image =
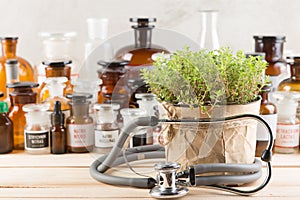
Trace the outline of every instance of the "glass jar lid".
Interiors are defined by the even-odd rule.
[[[72,62],[71,60],[68,60],[64,61],[43,61],[42,64],[47,66],[56,67],[64,67],[64,66],[72,63]]]

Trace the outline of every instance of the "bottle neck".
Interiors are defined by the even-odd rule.
[[[260,94],[261,98],[262,96],[261,103],[262,104],[267,104],[269,101],[268,97],[269,93],[269,92],[262,91]]]
[[[282,42],[268,41],[263,42],[260,40],[258,41],[256,41],[255,50],[257,52],[262,52],[266,53],[266,57],[265,58],[267,62],[275,62],[281,60],[282,60],[283,54],[283,49],[284,43]]]
[[[70,80],[71,72],[71,67],[69,66],[58,67],[54,67],[48,66],[48,68],[47,66],[45,70],[46,72],[46,76],[47,78],[52,77],[65,77],[69,80]]]
[[[80,117],[88,117],[89,115],[89,103],[77,104],[73,104],[72,102],[71,107],[72,107],[71,110],[71,116]]]
[[[135,47],[138,48],[151,48],[152,29],[152,27],[137,27],[139,28],[135,28]]]
[[[2,43],[2,55],[7,58],[15,58],[16,56],[17,41],[15,40],[3,40]]]
[[[69,58],[70,56],[70,51],[71,41],[69,40],[46,40],[43,42],[44,46],[44,52],[47,59],[52,60],[65,60]]]
[[[32,91],[32,89],[27,89],[23,88],[25,89],[19,89],[18,91],[14,91],[8,95],[10,96],[10,101],[12,106],[17,105],[22,105],[32,103],[36,103],[37,97],[37,93]]]

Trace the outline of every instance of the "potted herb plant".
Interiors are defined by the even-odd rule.
[[[259,85],[262,86],[265,80],[263,76],[266,66],[266,62],[257,57],[246,57],[242,51],[238,51],[235,55],[229,48],[224,48],[212,51],[202,50],[195,52],[187,48],[176,51],[168,58],[161,56],[155,61],[154,66],[151,70],[142,70],[142,76],[148,86],[161,102],[165,112],[165,117],[171,119],[194,118],[219,118],[242,114],[259,114],[260,100],[258,96],[260,89]],[[199,163],[250,163],[254,160],[256,140],[256,123],[254,120],[246,119],[220,123],[174,124],[164,124],[162,134],[168,160],[179,162],[183,166]]]

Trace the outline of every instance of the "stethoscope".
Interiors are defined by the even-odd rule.
[[[267,123],[260,116],[249,114],[246,114],[218,119],[201,119],[197,120],[189,119],[174,120],[160,119],[153,117],[141,117],[134,120],[123,128],[116,143],[109,154],[100,157],[94,161],[90,167],[90,173],[92,177],[98,181],[108,184],[115,185],[129,186],[139,188],[146,188],[150,189],[150,195],[155,198],[171,198],[182,197],[188,193],[188,186],[196,186],[217,189],[245,196],[252,195],[264,188],[269,182],[271,178],[271,165],[272,149],[274,140],[271,129]],[[157,173],[156,179],[151,177],[141,178],[131,178],[114,176],[104,173],[109,169],[125,163],[139,160],[150,159],[165,158],[164,146],[156,145],[150,145],[131,148],[128,148],[127,151],[122,153],[122,149],[131,132],[136,128],[142,126],[155,126],[159,123],[218,123],[242,118],[253,118],[262,123],[267,130],[269,135],[269,141],[267,147],[261,156],[261,160],[267,163],[267,174],[264,181],[260,185],[253,189],[247,190],[242,190],[228,186],[253,182],[262,176],[262,163],[257,159],[251,164],[227,164],[223,163],[211,164],[198,164],[194,166],[188,166],[184,171],[176,172],[180,168],[180,164],[172,162],[166,162],[155,164],[155,169]],[[234,172],[234,175],[224,175],[202,176],[208,172]]]

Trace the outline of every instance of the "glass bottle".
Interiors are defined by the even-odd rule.
[[[4,92],[4,97],[0,99],[0,100],[4,100],[7,97],[5,85],[6,87],[6,80],[5,63],[7,59],[17,59],[19,63],[19,80],[22,81],[31,81],[31,82],[35,81],[34,72],[32,67],[28,61],[23,58],[16,55],[17,49],[17,47],[18,37],[4,37],[0,38],[2,46],[2,55],[0,58],[0,91]]]
[[[74,93],[72,94],[68,94],[67,97],[72,100],[68,103],[71,105],[71,115],[67,118],[66,122],[67,134],[67,144],[68,152],[80,153],[89,152],[93,151],[94,141],[94,125],[93,118],[89,116],[89,106],[90,102],[86,99],[91,99],[93,95],[86,93]]]
[[[113,49],[112,44],[111,44],[105,40],[107,40],[108,26],[108,19],[106,18],[89,18],[85,21],[87,21],[88,27],[88,41],[85,45],[85,58],[87,59],[95,49],[97,46],[102,45],[103,52],[97,52],[97,59],[101,58],[101,60],[109,61],[112,60],[113,56]]]
[[[74,93],[87,93],[92,94],[92,98],[90,99],[89,114],[92,118],[93,117],[94,122],[96,121],[94,113],[93,105],[98,102],[98,93],[100,89],[99,85],[101,82],[101,80],[92,81],[86,80],[81,80],[80,78],[73,82],[74,88]]]
[[[50,117],[51,121],[50,134],[50,145],[51,153],[54,154],[61,154],[66,153],[67,149],[67,142],[66,129],[64,125],[65,121],[65,115],[61,110],[61,103],[60,101],[56,101],[55,103],[54,110]]]
[[[5,102],[0,102],[0,154],[7,153],[11,152],[13,149],[13,123],[11,119],[7,116],[8,108],[8,104]],[[4,93],[0,93],[0,98],[3,94]]]
[[[115,56],[117,60],[125,60],[130,62],[126,67],[127,71],[126,76],[127,81],[132,94],[132,102],[131,100],[132,107],[136,107],[135,93],[147,93],[148,89],[146,85],[142,79],[140,75],[140,70],[143,68],[147,68],[153,66],[154,58],[159,54],[163,53],[168,54],[169,52],[164,48],[160,46],[151,43],[152,37],[152,30],[154,27],[154,25],[151,25],[152,22],[156,22],[156,18],[130,18],[130,22],[134,22],[138,24],[131,26],[134,30],[135,40],[135,44],[133,45],[127,46],[118,50]]]
[[[297,153],[299,149],[299,121],[296,116],[296,113],[299,99],[300,99],[300,92],[278,92],[273,93],[273,95],[277,100],[278,117],[276,137],[275,144],[275,153]]]
[[[69,80],[65,77],[50,77],[45,80],[46,86],[49,92],[49,97],[42,103],[48,103],[50,106],[48,112],[49,115],[51,115],[55,109],[56,100],[57,102],[58,100],[61,104],[61,109],[64,114],[66,118],[70,116],[70,108],[69,103],[68,105],[69,100],[63,96],[65,85],[65,83]]]
[[[70,60],[66,61],[60,62],[52,62],[44,61],[43,64],[48,67],[45,68],[46,76],[46,78],[55,77],[65,77],[68,79],[66,83],[65,82],[66,85],[64,89],[64,95],[73,93],[73,86],[71,83],[71,67],[68,65],[73,62]],[[42,102],[46,100],[49,96],[49,92],[47,88],[46,87],[45,88],[46,84],[44,81],[40,86],[39,89],[39,101]]]
[[[140,109],[145,110],[148,116],[154,116],[159,117],[158,108],[158,103],[156,99],[156,95],[151,93],[137,93],[135,96]],[[161,128],[159,124],[158,126],[152,127],[148,127],[147,130],[147,139],[146,143],[149,144],[158,144],[158,135],[160,131],[159,131]]]
[[[123,118],[123,126],[125,126],[131,122],[133,120],[139,117],[146,116],[147,116],[147,112],[145,110],[138,108],[124,108],[120,110],[120,112]],[[147,128],[143,127],[139,127],[135,129],[134,130],[131,134],[133,135],[132,139],[130,141],[130,147],[142,146],[147,144]]]
[[[117,104],[95,104],[94,107],[96,116],[95,137],[95,151],[99,153],[105,153],[103,154],[109,153],[109,152],[116,142],[119,134],[119,129],[117,121],[117,117],[118,113],[116,111],[121,107]]]
[[[106,102],[112,100],[115,102],[119,102],[121,108],[124,108],[129,107],[130,90],[127,85],[125,77],[125,73],[126,73],[125,67],[128,63],[128,61],[119,61],[111,62],[99,61],[98,64],[102,67],[96,72],[98,72],[98,76],[99,78],[102,82],[100,86],[100,89],[98,93],[98,103],[102,104],[104,103],[108,103]]]
[[[49,116],[46,112],[49,108],[49,104],[28,104],[23,106],[23,111],[27,113],[26,115],[25,113],[26,120],[26,124],[24,128],[25,150],[27,153],[34,154],[40,154],[49,153]]]
[[[291,76],[288,78],[280,82],[278,87],[278,91],[291,91],[300,92],[300,56],[288,56],[287,58],[289,66],[290,66],[290,72]],[[297,111],[297,118],[300,119],[300,104],[298,104]]]
[[[260,108],[259,116],[265,120],[271,128],[274,139],[275,141],[276,137],[277,115],[277,109],[274,103],[270,102],[269,99],[269,94],[271,90],[271,84],[265,84],[262,88],[260,93],[261,99],[262,97]],[[257,135],[256,150],[255,155],[256,157],[260,157],[267,146],[269,141],[269,136],[262,124],[259,123],[257,127]],[[273,147],[273,153],[274,151],[274,145]]]
[[[272,91],[276,91],[278,86],[279,82],[287,76],[287,71],[286,62],[283,56],[284,43],[286,38],[285,36],[254,36],[255,44],[255,52],[264,52],[266,57],[265,58],[268,63],[268,65],[265,71],[265,74],[270,76],[269,78],[272,83],[273,88]]]
[[[11,88],[13,89],[11,93],[9,94],[10,98],[11,105],[10,107],[8,117],[13,121],[14,129],[14,149],[19,150],[23,150],[24,148],[24,137],[25,117],[23,109],[22,109],[24,105],[29,104],[36,103],[37,101],[37,93],[33,91],[33,88],[39,87],[37,83],[29,82],[14,82],[16,83],[7,84],[7,88]]]
[[[78,60],[72,56],[72,49],[74,49],[74,40],[78,33],[74,32],[55,32],[57,33],[41,32],[43,33],[39,33],[39,36],[42,40],[43,48],[43,52],[44,54],[42,59],[37,65],[36,69],[37,78],[37,82],[41,85],[45,80],[47,76],[47,71],[45,74],[45,69],[48,65],[44,63],[43,62],[43,61],[52,62],[62,62],[67,60],[71,60],[72,62],[67,65],[71,67],[70,71],[70,78],[72,81],[76,80],[79,76],[80,65],[79,64]]]
[[[199,12],[201,16],[201,24],[200,43],[200,47],[201,49],[214,50],[219,49],[220,45],[219,44],[219,40],[218,36],[217,27],[218,11],[216,10],[200,10]]]

